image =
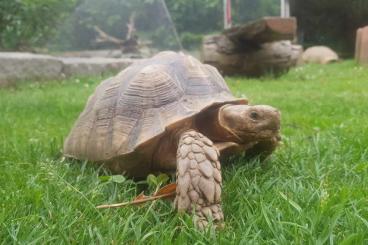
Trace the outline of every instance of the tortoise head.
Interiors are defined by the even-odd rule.
[[[228,132],[234,136],[235,142],[242,144],[247,143],[252,141],[265,140],[276,138],[279,142],[280,138],[279,134],[280,126],[280,113],[277,109],[270,106],[264,105],[225,105],[220,108],[219,115],[219,121],[222,127],[224,127]]]

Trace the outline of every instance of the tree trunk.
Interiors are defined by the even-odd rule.
[[[228,75],[237,74],[257,76],[269,73],[278,74],[287,71],[290,67],[295,66],[298,62],[302,53],[302,46],[295,45],[290,42],[296,40],[296,33],[297,27],[295,18],[265,17],[259,20],[225,30],[222,34],[216,35],[205,36],[203,41],[201,57],[203,62],[213,65],[217,68],[224,74]]]
[[[269,42],[257,45],[251,42],[244,41],[241,45],[232,41],[225,35],[212,35],[204,37],[201,56],[203,62],[215,66],[219,71],[225,75],[231,75],[236,74],[254,76],[258,76],[266,74],[274,74],[276,75],[286,71],[297,64],[302,53],[302,46],[292,44],[291,41],[281,41]]]
[[[250,42],[256,44],[260,44],[268,42],[278,41],[285,40],[296,40],[297,24],[297,20],[293,17],[289,18],[271,17],[265,17],[258,20],[251,22],[225,30],[223,33],[226,36],[232,41],[236,43],[240,43],[245,41]]]

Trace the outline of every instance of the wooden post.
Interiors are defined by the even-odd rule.
[[[360,28],[357,31],[356,50],[355,57],[358,63],[364,65],[368,65],[368,26]]]
[[[231,0],[223,0],[223,7],[224,23],[224,28],[225,30],[229,28],[231,28],[232,24],[232,20],[231,5]]]
[[[356,37],[355,54],[355,59],[358,63],[360,62],[361,46],[361,39],[363,30],[362,28],[358,28],[357,32],[356,33]]]

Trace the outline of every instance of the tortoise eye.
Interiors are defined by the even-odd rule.
[[[250,117],[253,119],[258,119],[258,113],[253,111],[253,112],[250,113]]]

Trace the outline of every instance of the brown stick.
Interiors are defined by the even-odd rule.
[[[148,197],[144,199],[134,200],[130,202],[119,203],[115,204],[110,204],[100,205],[96,207],[97,209],[110,208],[124,207],[125,206],[138,204],[146,202],[151,201],[162,198],[175,196],[176,192],[170,192],[172,193],[167,193],[160,195],[156,196]]]
[[[135,26],[135,12],[133,12],[130,17],[129,20],[129,22],[127,24],[128,32],[127,30],[126,40],[128,40],[132,39],[133,36],[136,31]]]
[[[110,35],[103,31],[100,27],[96,26],[94,26],[94,29],[98,34],[99,35],[97,39],[96,38],[96,42],[109,42],[120,46],[124,44],[124,40],[119,39]]]

